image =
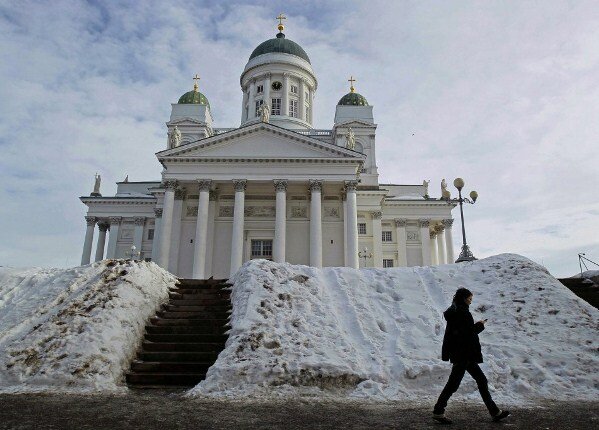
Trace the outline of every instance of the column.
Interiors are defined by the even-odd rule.
[[[309,115],[309,121],[312,125],[313,123],[313,114],[314,110],[313,101],[313,92],[309,87]]]
[[[134,232],[133,244],[136,248],[136,250],[139,254],[139,259],[142,260],[143,258],[142,253],[142,246],[143,234],[145,222],[145,217],[134,217],[134,223],[135,227]]]
[[[452,219],[444,219],[442,222],[445,228],[445,235],[447,263],[451,263],[455,262],[454,249],[452,234],[452,227],[454,220]]]
[[[444,228],[443,224],[439,224],[435,226],[435,231],[437,235],[437,242],[438,252],[437,250],[438,258],[438,264],[445,264],[447,263],[445,251],[446,245],[445,243]]]
[[[235,179],[233,181],[235,192],[234,215],[233,219],[232,238],[231,253],[230,276],[233,276],[242,264],[243,254],[244,218],[244,207],[245,191],[247,184],[247,179]]]
[[[345,190],[342,195],[343,205],[343,209],[344,231],[344,239],[343,243],[344,253],[344,265],[349,268],[348,247],[348,223],[347,200],[347,196]]]
[[[309,186],[311,193],[310,216],[310,266],[319,268],[322,267],[322,225],[321,204],[322,180],[309,180]]]
[[[208,222],[208,233],[205,270],[205,276],[213,276],[213,251],[214,247],[215,225],[215,221],[216,203],[217,195],[215,191],[211,190],[209,194]]]
[[[210,189],[212,184],[211,180],[201,179],[203,180],[198,180],[199,196],[194,246],[193,267],[193,273],[192,277],[195,279],[205,279],[206,256],[207,246],[207,235],[208,219],[209,201]]]
[[[155,208],[154,211],[155,215],[154,228],[154,237],[152,243],[152,251],[151,258],[153,262],[160,265],[159,259],[160,257],[160,247],[161,229],[162,231],[161,225],[163,209],[161,208]]]
[[[430,234],[430,241],[431,239],[430,245],[431,261],[431,265],[438,265],[437,247],[438,249],[437,242],[436,237],[437,237],[436,233],[433,229],[429,234]]]
[[[97,244],[95,257],[95,261],[99,261],[103,260],[104,256],[105,246],[106,233],[109,228],[109,223],[105,222],[98,223],[99,230],[99,234]]]
[[[173,215],[171,239],[171,244],[169,254],[169,259],[168,270],[175,275],[178,273],[181,231],[183,204],[186,195],[186,191],[182,189],[176,189],[174,198]]]
[[[347,242],[346,246],[347,250],[347,266],[357,269],[359,268],[358,241],[357,214],[357,202],[356,195],[357,181],[345,181],[345,186],[347,205],[346,229],[347,231]]]
[[[94,231],[96,222],[96,218],[89,216],[85,216],[86,223],[87,225],[82,256],[81,261],[81,265],[86,265],[90,263],[92,246]]]
[[[398,262],[398,266],[403,267],[407,267],[407,233],[406,231],[407,219],[395,219],[396,232],[397,242]]]
[[[372,227],[373,235],[373,256],[374,262],[373,267],[378,268],[382,268],[382,226],[381,222],[382,216],[382,212],[380,211],[371,212],[373,225]]]
[[[423,266],[431,266],[430,240],[430,234],[429,229],[430,219],[420,219],[419,222],[421,243],[422,245],[422,254]]]
[[[177,181],[173,180],[169,180],[164,182],[163,186],[165,190],[161,228],[161,234],[159,258],[159,263],[163,268],[168,270],[169,266],[169,260],[172,232],[172,227],[174,203],[174,196],[177,185]]]
[[[117,248],[117,243],[120,229],[121,217],[109,217],[110,226],[110,230],[108,246],[106,258],[111,259],[116,258]]]
[[[255,81],[253,78],[250,83],[249,95],[248,108],[248,113],[247,120],[250,120],[255,118]]]
[[[299,86],[299,117],[302,121],[306,121],[305,110],[305,81],[304,79],[300,79]]]
[[[241,122],[242,124],[247,120],[246,115],[246,107],[248,104],[249,95],[247,90],[244,90],[243,93],[242,107]]]
[[[289,116],[289,74],[284,72],[283,77],[283,82],[282,103],[282,115],[287,116]]]
[[[273,249],[273,260],[280,263],[285,262],[286,240],[286,200],[287,180],[279,179],[274,180],[274,184],[276,195],[276,207],[275,230]]]
[[[264,94],[263,98],[266,105],[267,103],[269,107],[272,111],[272,105],[270,97],[271,81],[271,75],[270,73],[266,73],[264,79]]]

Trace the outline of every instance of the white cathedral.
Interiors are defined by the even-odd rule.
[[[443,264],[454,261],[451,211],[455,205],[428,196],[428,182],[421,185],[379,184],[376,158],[376,128],[372,107],[363,96],[355,92],[352,77],[350,92],[338,100],[332,129],[313,129],[314,95],[319,85],[308,56],[301,46],[285,37],[280,20],[276,37],[262,43],[252,52],[239,80],[243,96],[240,127],[214,128],[209,101],[198,89],[197,83],[174,104],[167,125],[166,149],[155,154],[162,166],[162,180],[142,182],[118,182],[116,196],[101,196],[99,176],[92,195],[79,198],[88,208],[86,219],[87,224],[81,264],[90,263],[96,224],[99,230],[95,250],[95,261],[107,258],[139,258],[153,261],[181,278],[228,278],[246,261],[257,258],[314,266],[387,267]]]

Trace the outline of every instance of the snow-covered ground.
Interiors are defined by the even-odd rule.
[[[117,260],[104,261],[70,269],[44,269],[36,268],[22,269],[0,268],[0,392],[54,391],[69,392],[117,391],[124,388],[123,375],[128,368],[142,337],[146,322],[160,304],[168,301],[168,288],[176,283],[174,277],[153,263]]]
[[[485,361],[483,368],[488,377],[495,400],[500,403],[524,403],[541,398],[562,399],[599,399],[599,312],[573,294],[539,265],[519,255],[505,254],[474,262],[441,266],[385,269],[315,268],[257,260],[246,263],[234,277],[232,291],[233,309],[229,341],[205,380],[188,393],[192,396],[326,396],[380,400],[416,400],[437,397],[449,374],[450,364],[439,360],[445,324],[442,313],[448,306],[456,289],[462,285],[475,293],[471,310],[475,320],[488,318],[486,329],[480,335]],[[466,375],[456,398],[479,398],[475,382]]]

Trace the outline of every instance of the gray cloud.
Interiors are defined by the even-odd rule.
[[[336,102],[348,89],[348,75],[358,76],[357,88],[376,108],[378,164],[382,182],[417,183],[430,178],[433,196],[442,178],[465,177],[467,189],[477,188],[481,200],[465,210],[468,236],[477,257],[508,251],[545,259],[552,273],[564,275],[577,272],[574,250],[598,254],[599,238],[589,226],[597,225],[599,217],[595,187],[599,182],[597,146],[599,107],[599,30],[596,25],[599,10],[594,2],[543,2],[543,8],[532,2],[303,2],[289,6],[282,2],[251,3],[243,2],[143,2],[128,4],[59,1],[50,3],[16,2],[0,6],[0,100],[0,193],[1,265],[77,265],[84,233],[84,208],[76,197],[90,192],[96,170],[104,176],[103,193],[115,191],[111,184],[129,174],[132,181],[159,178],[160,168],[153,154],[165,145],[165,125],[172,102],[191,87],[191,76],[199,71],[201,91],[210,99],[217,126],[238,126],[240,110],[239,76],[253,48],[276,32],[273,17],[281,11],[288,12],[287,36],[305,47],[320,81],[315,106],[316,127],[331,127]]]

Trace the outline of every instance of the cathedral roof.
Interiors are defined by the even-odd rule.
[[[201,93],[195,88],[191,91],[187,92],[180,97],[177,104],[200,104],[210,106],[209,102],[205,95]]]
[[[310,64],[310,60],[307,54],[301,46],[294,42],[286,38],[284,33],[281,32],[276,35],[276,38],[270,39],[265,41],[256,47],[250,56],[249,60],[261,55],[269,53],[284,53],[297,56],[305,60]]]
[[[364,106],[368,106],[368,103],[365,97],[358,93],[352,91],[352,92],[348,93],[341,98],[338,103],[338,105],[347,105]]]

